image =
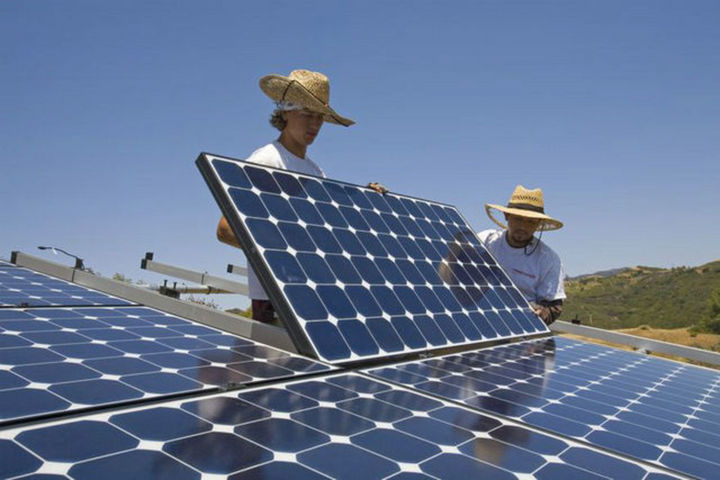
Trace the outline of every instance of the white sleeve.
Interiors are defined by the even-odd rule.
[[[478,238],[485,247],[487,248],[490,237],[495,231],[496,230],[490,229],[489,230],[485,230],[477,233]]]
[[[537,289],[537,295],[539,299],[552,301],[566,298],[564,287],[564,282],[565,272],[560,258],[556,254],[549,256],[545,259],[547,263]]]
[[[256,150],[248,157],[246,161],[274,168],[284,169],[284,165],[283,165],[279,154],[273,144],[269,144]]]

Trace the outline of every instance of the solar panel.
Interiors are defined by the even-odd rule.
[[[486,411],[506,416],[555,433],[582,440],[596,446],[699,478],[714,478],[720,470],[720,372],[672,361],[564,338],[559,337],[497,347],[374,369],[371,374]]]
[[[0,452],[7,461],[0,463],[0,477],[47,473],[64,474],[77,479],[151,478],[198,479],[202,475],[232,475],[233,479],[262,479],[476,478],[597,479],[610,477],[633,479],[670,478],[649,466],[637,464],[558,437],[355,374],[343,374],[258,388],[99,414],[5,431],[0,442]]]
[[[146,307],[84,308],[65,308],[0,309],[0,423],[23,420],[55,412],[64,412],[167,395],[244,385],[276,378],[283,378],[332,369],[315,361],[262,345]]]
[[[245,248],[246,255],[280,314],[300,352],[331,362],[341,363],[440,348],[549,332],[546,327],[532,312],[527,303],[454,207],[392,193],[381,195],[364,187],[201,153],[197,163],[229,223]]]
[[[84,287],[23,268],[14,266],[0,266],[0,307],[66,306],[91,306],[132,305],[131,302]]]

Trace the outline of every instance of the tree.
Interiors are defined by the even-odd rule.
[[[707,316],[700,322],[699,329],[700,331],[717,334],[720,334],[720,289],[716,289],[710,296],[707,303]]]

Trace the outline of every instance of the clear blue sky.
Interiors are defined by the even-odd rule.
[[[154,280],[138,266],[145,250],[155,251],[159,260],[220,274],[230,261],[242,264],[241,255],[216,241],[214,231],[220,213],[193,162],[201,150],[242,158],[277,135],[267,122],[272,106],[256,85],[261,76],[301,67],[324,72],[332,79],[331,105],[358,123],[349,129],[327,124],[309,152],[330,177],[358,183],[378,180],[395,191],[454,204],[478,231],[492,226],[481,206],[486,202],[505,203],[516,184],[544,188],[548,213],[566,222],[566,228],[543,236],[561,255],[569,275],[638,264],[658,266],[696,265],[720,258],[720,2],[684,1],[453,2],[447,1],[338,2],[334,1],[49,1],[6,0],[0,1],[0,257],[17,249],[42,255],[35,246],[49,243],[77,253],[99,272]]]

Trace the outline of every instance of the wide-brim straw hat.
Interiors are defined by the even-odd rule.
[[[544,207],[543,193],[540,188],[531,190],[527,189],[521,185],[518,185],[513,192],[507,205],[503,206],[494,204],[485,204],[485,208],[489,218],[502,228],[507,228],[507,225],[494,216],[493,210],[497,210],[504,213],[521,216],[529,218],[534,218],[542,220],[537,230],[544,231],[556,230],[564,227],[562,222],[545,214]]]
[[[259,82],[260,87],[264,93],[276,102],[288,101],[302,106],[310,111],[322,113],[326,122],[347,126],[354,125],[354,121],[340,115],[331,108],[329,104],[330,87],[328,78],[322,73],[305,70],[293,70],[288,77],[276,74],[272,74],[262,77]]]

